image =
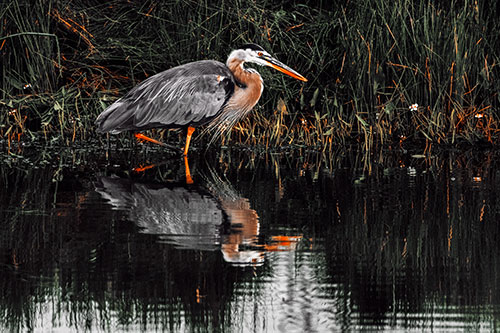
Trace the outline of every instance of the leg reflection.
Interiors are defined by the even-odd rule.
[[[187,184],[189,185],[194,183],[193,182],[191,175],[189,165],[188,158],[185,154],[184,156],[185,171],[186,183]]]

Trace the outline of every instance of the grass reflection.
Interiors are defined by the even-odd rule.
[[[420,159],[414,152],[384,152],[367,158],[352,151],[340,151],[327,160],[318,154],[282,154],[268,155],[223,151],[213,160],[203,157],[190,160],[194,184],[186,185],[182,159],[175,159],[140,173],[130,171],[136,166],[157,163],[162,157],[154,152],[112,151],[109,156],[73,150],[55,153],[42,168],[31,168],[31,163],[45,159],[35,154],[14,162],[0,171],[0,236],[0,316],[5,330],[69,327],[76,329],[189,330],[204,331],[231,330],[240,327],[261,331],[268,327],[294,329],[407,329],[416,327],[438,329],[492,327],[496,326],[498,309],[499,231],[497,221],[498,156],[496,152],[438,153]],[[221,222],[216,224],[219,244],[244,245],[242,249],[260,252],[264,259],[261,265],[233,266],[220,251],[207,251],[196,242],[180,249],[168,239],[173,232],[146,232],[142,221],[167,203],[165,190],[175,190],[192,202],[194,196],[203,194],[220,212]],[[114,193],[108,185],[106,193],[127,203],[117,210],[96,191],[94,185],[100,179],[119,179],[120,187]],[[185,245],[193,233],[175,239]],[[245,231],[244,221],[252,221],[252,226]]]

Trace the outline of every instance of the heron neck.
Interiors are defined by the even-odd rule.
[[[245,69],[243,65],[245,63],[238,59],[229,59],[227,65],[233,74],[234,77],[241,87],[253,87],[258,86],[260,90],[262,86],[262,80],[260,75],[255,70],[251,69]]]
[[[239,84],[235,89],[233,96],[229,99],[227,108],[240,110],[244,112],[248,112],[253,108],[260,98],[263,89],[263,85],[261,77],[255,70],[248,70],[243,67],[243,61],[236,59],[230,59],[227,65],[233,74],[234,78]]]

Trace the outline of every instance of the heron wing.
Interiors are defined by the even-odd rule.
[[[234,91],[234,81],[231,71],[223,64],[216,61],[198,61],[173,68],[155,75],[142,82],[105,110],[97,119],[98,131],[116,133],[127,130],[142,130],[160,127],[198,126],[207,122],[218,114],[227,100]]]

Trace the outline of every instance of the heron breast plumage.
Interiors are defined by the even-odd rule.
[[[220,113],[208,126],[209,131],[214,128],[218,129],[218,131],[213,131],[218,135],[220,135],[231,128],[240,120],[246,116],[253,108],[257,103],[261,96],[263,89],[263,81],[258,72],[252,69],[245,69],[243,66],[243,61],[237,58],[231,61],[228,61],[227,66],[233,75],[236,85],[235,85],[233,94],[228,99]]]

